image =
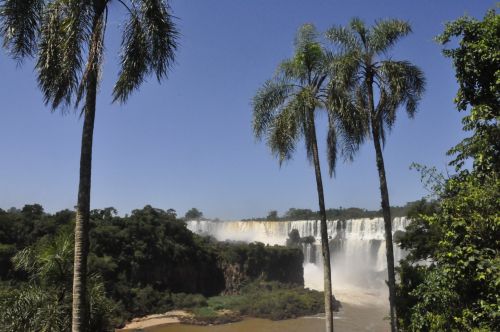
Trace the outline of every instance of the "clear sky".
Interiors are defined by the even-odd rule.
[[[231,219],[266,215],[269,210],[277,209],[281,214],[290,207],[317,209],[317,196],[313,169],[307,161],[302,144],[294,159],[280,168],[265,144],[254,140],[251,125],[251,98],[262,83],[273,74],[278,63],[292,54],[294,33],[301,24],[314,23],[321,32],[334,24],[345,24],[355,15],[370,23],[382,18],[397,18],[409,20],[415,32],[402,40],[390,55],[395,59],[406,59],[421,67],[428,81],[427,90],[415,119],[409,121],[402,112],[387,142],[385,154],[391,205],[400,205],[426,195],[416,172],[408,169],[413,161],[444,169],[449,159],[444,153],[462,138],[460,115],[454,108],[453,100],[457,87],[450,61],[444,58],[433,38],[443,30],[444,23],[465,14],[480,18],[496,2],[484,0],[377,0],[308,0],[216,0],[172,0],[171,4],[181,33],[177,62],[168,79],[160,85],[152,78],[122,106],[111,104],[111,90],[116,78],[120,36],[118,32],[125,13],[115,0],[109,20],[103,80],[98,97],[93,156],[92,208],[116,207],[121,215],[148,204],[164,209],[175,208],[182,216],[190,207],[198,207],[207,217]],[[0,56],[0,208],[21,207],[27,203],[41,203],[48,212],[72,207],[76,204],[82,119],[73,113],[62,115],[43,106],[42,96],[38,90],[32,61],[19,68],[2,50]],[[326,207],[353,206],[378,210],[380,197],[372,141],[364,146],[353,163],[338,165],[336,178],[328,179],[325,161],[325,118],[318,120],[323,166]]]

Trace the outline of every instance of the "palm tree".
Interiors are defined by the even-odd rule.
[[[3,38],[3,44],[11,53],[14,58],[20,61],[27,57],[35,57],[39,86],[44,96],[45,103],[50,105],[53,110],[73,105],[76,109],[83,102],[81,114],[84,118],[81,147],[80,169],[75,236],[73,291],[72,326],[73,331],[85,331],[87,323],[86,279],[87,259],[89,247],[89,223],[92,149],[97,90],[101,71],[108,12],[115,4],[124,6],[128,14],[126,22],[123,26],[121,62],[121,69],[113,91],[113,100],[124,103],[132,92],[139,87],[147,75],[154,74],[159,81],[165,77],[173,63],[178,34],[172,19],[170,8],[166,2],[161,0],[145,0],[135,1],[113,0],[2,0],[0,8],[1,23],[0,32]]]
[[[0,331],[68,331],[71,326],[71,285],[73,262],[73,233],[65,230],[56,235],[42,238],[33,245],[18,252],[12,259],[15,269],[24,273],[28,276],[30,282],[16,289],[8,290],[0,296],[0,320],[2,324]],[[113,304],[106,297],[103,283],[98,275],[93,274],[89,276],[88,296],[90,304],[89,320],[91,325],[90,331],[108,331],[110,327],[110,314],[113,309]]]
[[[324,269],[324,280],[326,331],[333,331],[332,298],[330,254],[322,179],[316,134],[315,119],[316,110],[326,110],[328,121],[327,146],[329,171],[330,177],[334,171],[337,155],[337,137],[343,138],[340,142],[346,157],[350,157],[348,152],[356,150],[356,140],[347,134],[353,131],[353,126],[338,113],[331,111],[332,107],[335,103],[335,99],[328,95],[329,87],[333,71],[335,58],[324,49],[318,40],[319,36],[314,26],[310,24],[306,24],[299,29],[295,41],[295,50],[293,58],[283,61],[279,66],[276,74],[272,79],[265,82],[255,95],[253,101],[253,127],[255,136],[259,139],[265,138],[273,154],[278,157],[280,165],[286,160],[290,160],[299,140],[303,137],[305,141],[307,155],[314,167],[316,180],[320,214],[321,245]]]
[[[373,27],[367,28],[361,20],[356,18],[351,20],[350,24],[347,28],[336,26],[328,30],[326,34],[327,38],[340,48],[340,52],[344,55],[342,69],[345,75],[339,75],[344,93],[339,95],[343,101],[338,103],[338,107],[347,107],[356,108],[361,111],[352,114],[362,115],[368,129],[365,134],[373,139],[376,156],[376,163],[379,175],[381,198],[385,229],[391,326],[392,331],[397,331],[397,320],[395,308],[395,279],[391,216],[388,190],[382,148],[385,144],[386,132],[391,130],[396,120],[396,111],[403,107],[411,119],[416,112],[418,103],[424,91],[425,81],[423,74],[419,68],[406,61],[396,61],[387,56],[387,52],[391,49],[398,40],[411,32],[411,26],[406,22],[394,19],[376,22]],[[378,90],[375,96],[374,87]],[[375,98],[377,102],[375,107]]]

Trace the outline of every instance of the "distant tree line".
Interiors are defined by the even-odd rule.
[[[281,216],[279,216],[277,211],[275,210],[270,211],[266,217],[258,217],[243,219],[243,221],[284,221],[307,220],[317,220],[320,218],[319,211],[314,211],[310,209],[290,208]],[[341,208],[331,208],[326,210],[327,219],[332,220],[344,220],[364,218],[378,218],[383,216],[382,210],[370,210],[353,207],[345,208],[339,207]],[[414,201],[408,203],[403,206],[395,206],[391,207],[391,215],[394,217],[405,217],[410,209],[420,201]]]

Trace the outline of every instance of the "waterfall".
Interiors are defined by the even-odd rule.
[[[330,243],[332,274],[334,288],[345,288],[356,287],[366,289],[375,289],[385,288],[385,280],[387,276],[386,268],[384,218],[363,219],[339,220],[328,220],[327,224]],[[187,221],[187,226],[192,232],[202,235],[210,235],[221,241],[225,240],[251,242],[256,241],[271,245],[284,245],[292,229],[297,229],[301,237],[311,236],[315,238],[314,244],[302,244],[304,255],[304,275],[306,288],[322,289],[322,263],[320,229],[320,220],[284,221]],[[393,234],[398,231],[404,231],[410,221],[403,217],[392,219]],[[395,262],[397,263],[406,254],[395,244],[394,249]]]

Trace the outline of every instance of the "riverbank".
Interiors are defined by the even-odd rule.
[[[150,328],[150,327],[163,325],[170,324],[180,323],[182,318],[191,317],[193,316],[193,314],[183,310],[174,310],[161,314],[155,314],[133,319],[131,322],[127,323],[123,329],[118,329],[115,331],[127,331]]]
[[[248,317],[239,322],[220,325],[200,326],[177,323],[170,323],[143,328],[144,332],[248,332],[252,331],[267,332],[324,332],[324,315],[317,315],[276,321],[265,319]],[[377,332],[385,332],[389,330],[389,322],[383,318],[386,316],[386,308],[380,305],[354,304],[346,303],[340,311],[334,314],[334,324],[336,332],[364,332],[368,331]]]
[[[278,320],[273,320],[237,315],[233,317],[241,318],[233,321],[227,320],[227,324],[215,325],[198,318],[192,312],[184,311],[172,311],[161,315],[153,315],[133,320],[123,329],[117,331],[135,331],[142,328],[145,332],[239,332],[250,331],[273,332],[279,331],[294,332],[304,331],[319,332],[324,331],[324,315],[308,315],[298,318]],[[389,329],[389,323],[386,319],[388,306],[385,294],[359,289],[350,289],[348,290],[339,290],[335,292],[338,299],[342,301],[342,307],[334,314],[336,332],[348,332],[365,331],[384,332]]]

